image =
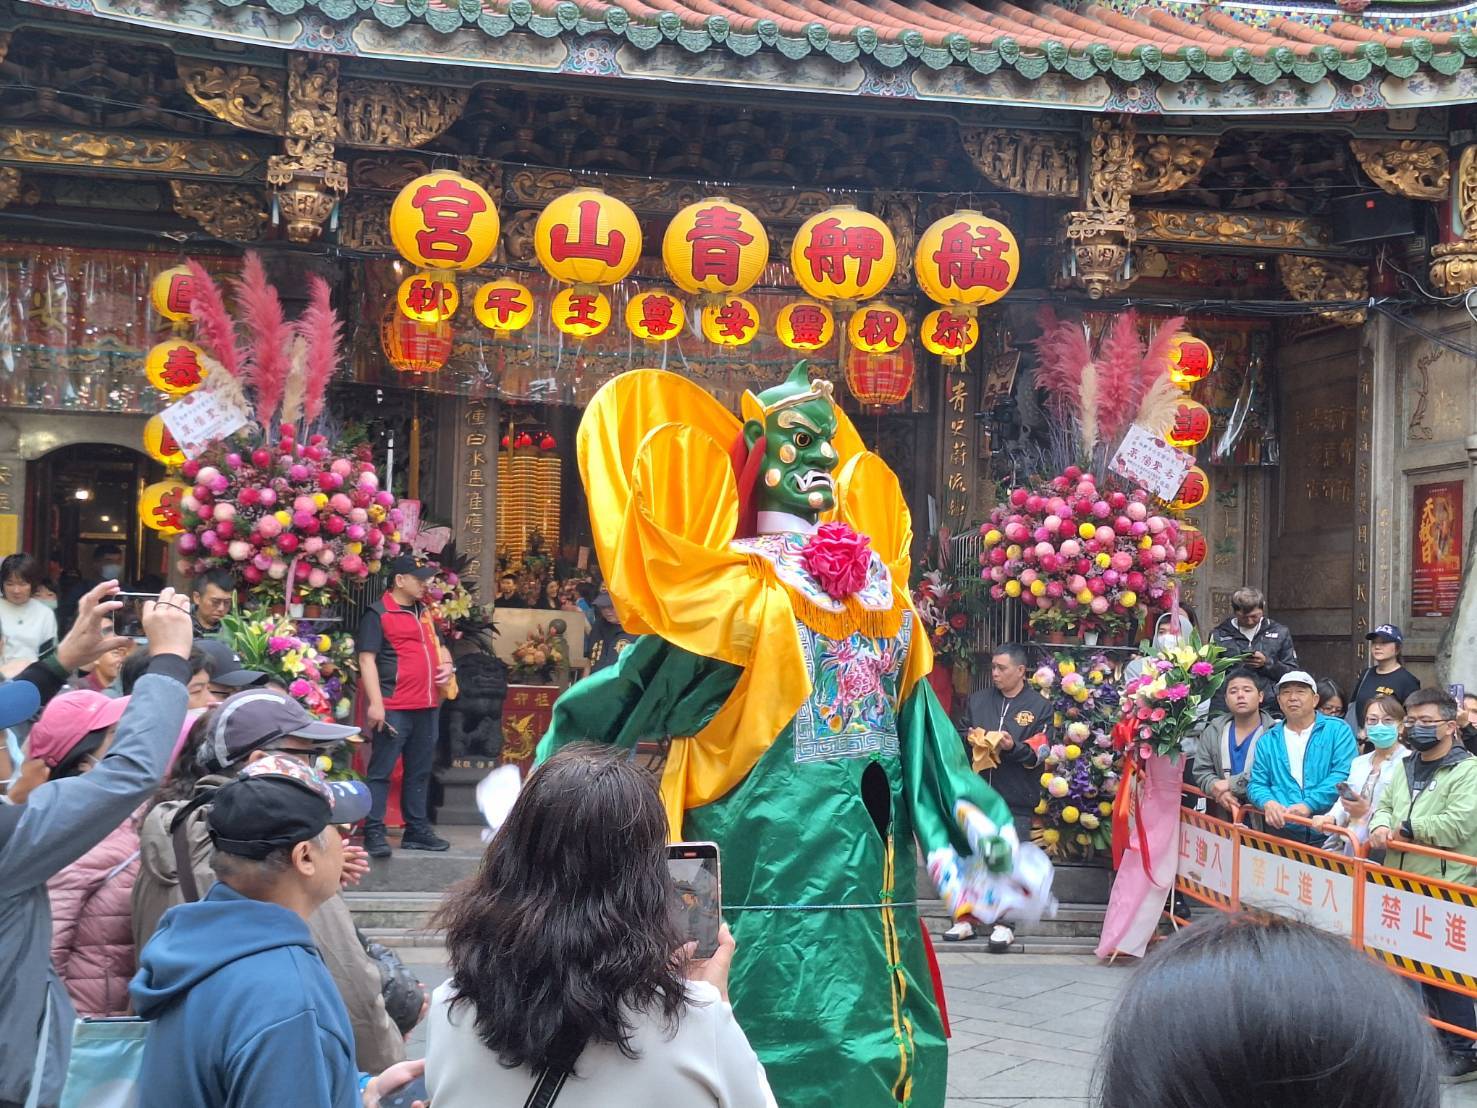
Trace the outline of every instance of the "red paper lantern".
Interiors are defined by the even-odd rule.
[[[889,407],[899,404],[907,398],[913,384],[915,371],[912,345],[906,344],[888,354],[868,354],[856,349],[849,351],[846,368],[846,380],[853,394],[862,404],[871,407]]]
[[[453,347],[453,328],[448,320],[432,323],[419,322],[403,316],[393,304],[386,312],[381,322],[381,338],[382,348],[387,358],[398,371],[409,373],[431,373],[440,370],[449,358]]]
[[[1199,528],[1187,523],[1180,523],[1178,531],[1179,544],[1185,551],[1185,558],[1177,562],[1176,569],[1178,573],[1187,573],[1202,564],[1208,553],[1208,543],[1203,533]]]

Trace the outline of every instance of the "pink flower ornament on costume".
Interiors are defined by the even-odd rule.
[[[870,540],[843,523],[828,523],[820,525],[800,552],[801,559],[807,571],[829,596],[840,601],[856,593],[865,585],[871,558]]]

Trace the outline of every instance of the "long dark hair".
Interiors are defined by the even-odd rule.
[[[1409,987],[1338,937],[1280,917],[1214,914],[1181,931],[1147,958],[1124,990],[1104,1047],[1099,1073],[1099,1108],[1438,1108],[1441,1099],[1436,1042]]]
[[[581,1043],[610,1043],[631,1058],[632,1012],[659,1012],[670,1027],[686,1006],[684,982],[672,956],[682,941],[671,912],[672,887],[665,861],[668,822],[651,782],[623,751],[579,743],[562,751],[530,776],[502,828],[489,845],[478,874],[452,889],[436,921],[446,928],[446,946],[457,996],[452,1006],[473,1009],[478,1036],[506,1067],[540,1068]]]
[[[197,782],[208,773],[196,760],[196,753],[214,721],[217,709],[213,708],[204,713],[194,721],[167,776],[151,798],[144,814],[165,802],[187,800],[192,798]]]

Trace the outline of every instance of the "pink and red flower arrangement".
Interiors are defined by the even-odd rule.
[[[232,443],[215,443],[206,454],[183,464],[182,479],[195,484],[180,506],[186,531],[176,541],[181,570],[192,575],[214,567],[231,568],[253,587],[269,580],[285,582],[291,572],[294,585],[314,589],[335,588],[345,580],[363,580],[379,569],[381,561],[398,553],[402,513],[391,493],[381,488],[366,446],[345,455],[333,452],[324,436],[314,435],[301,442],[291,424],[283,424],[276,443],[236,448]]]
[[[1176,565],[1185,557],[1176,520],[1153,509],[1150,494],[1142,488],[1120,487],[1112,474],[1100,485],[1092,474],[1073,466],[1039,487],[1011,489],[1007,502],[996,507],[982,530],[985,548],[980,557],[992,599],[1017,598],[1041,611],[1060,611],[1069,616],[1146,615],[1149,609],[1163,606],[1175,585]]]

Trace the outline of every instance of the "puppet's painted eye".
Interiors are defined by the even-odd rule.
[[[796,447],[803,450],[813,443],[812,435],[802,431],[796,433],[793,440]]]

